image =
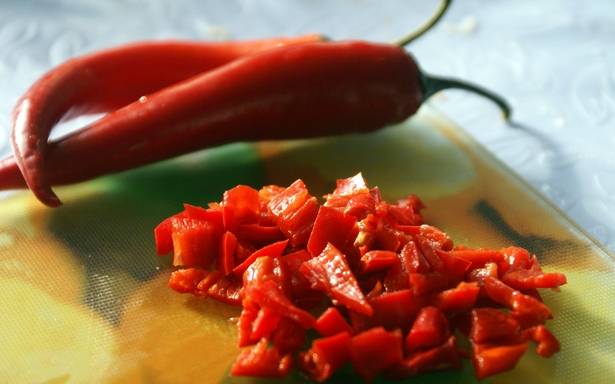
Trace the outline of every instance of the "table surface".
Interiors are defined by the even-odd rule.
[[[584,3],[573,0],[465,0],[455,2],[443,22],[409,48],[423,67],[429,72],[460,77],[479,83],[504,95],[512,103],[515,118],[524,128],[511,128],[500,119],[498,111],[488,101],[457,91],[447,91],[432,99],[432,104],[443,111],[607,247],[615,252],[615,129],[615,1],[603,0]],[[83,0],[4,0],[0,5],[0,137],[0,156],[9,154],[10,111],[17,98],[44,71],[72,56],[130,41],[149,39],[182,38],[220,40],[320,32],[336,39],[355,38],[379,41],[392,41],[417,25],[437,7],[438,1],[371,0],[301,1],[250,0],[216,1],[153,1],[139,0],[107,1]],[[62,128],[56,135],[80,124],[80,120]]]

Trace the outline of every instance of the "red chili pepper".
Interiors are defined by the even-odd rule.
[[[409,357],[403,360],[401,363],[394,367],[390,375],[391,376],[398,379],[411,377],[421,373],[444,369],[460,369],[462,365],[460,355],[455,344],[455,336],[450,336],[444,343],[433,348],[427,350],[415,352]]]
[[[520,327],[517,321],[501,310],[493,308],[477,308],[472,310],[471,314],[472,318],[472,324],[470,334],[470,338],[473,342],[478,343],[494,342],[500,340],[510,340],[515,338],[520,332]]]
[[[320,290],[326,293],[332,300],[336,304],[340,304],[345,306],[350,310],[364,315],[371,316],[373,312],[372,308],[368,303],[359,287],[355,277],[349,267],[344,255],[331,244],[327,245],[320,255],[309,260],[303,263],[300,270],[312,284],[312,288]]]
[[[199,282],[208,275],[208,271],[198,268],[188,268],[175,271],[171,274],[168,285],[174,290],[181,293],[193,293],[196,289]]]
[[[356,224],[356,217],[344,214],[336,209],[330,208],[325,206],[321,206],[318,211],[307,245],[307,249],[311,254],[315,256],[320,254],[329,242],[338,249],[344,249],[347,242],[353,243],[354,238],[352,238],[353,230]]]
[[[352,335],[352,329],[345,319],[335,307],[330,307],[323,312],[316,322],[315,329],[323,336],[331,336],[342,332],[346,332]]]
[[[470,310],[475,306],[480,289],[477,283],[460,282],[455,288],[445,290],[436,294],[433,300],[433,304],[444,312],[466,311]]]
[[[218,266],[218,270],[223,272],[224,275],[229,275],[232,271],[235,265],[235,254],[237,247],[237,239],[233,233],[228,231],[221,237],[221,242],[219,247]]]
[[[368,273],[387,269],[393,266],[397,263],[400,263],[396,252],[388,251],[383,251],[376,250],[365,253],[361,258],[362,273]]]
[[[403,358],[402,337],[401,332],[397,331],[387,332],[383,327],[376,327],[355,336],[351,339],[350,348],[350,357],[354,368],[357,372],[364,380],[369,381],[385,370],[401,362]]]
[[[37,149],[44,148],[37,136],[29,144],[17,133],[15,147],[20,167],[26,175],[28,184],[42,201],[53,206],[60,204],[48,186],[81,180],[112,172],[116,172],[199,149],[236,141],[317,137],[353,132],[367,132],[402,121],[415,113],[423,100],[440,90],[451,87],[460,87],[484,94],[485,90],[449,79],[439,79],[420,73],[414,60],[401,48],[395,45],[360,42],[330,42],[297,44],[266,50],[240,58],[226,65],[163,89],[111,113],[82,130],[51,144],[45,156]],[[18,126],[26,125],[22,113],[18,111],[16,121]],[[7,179],[4,186],[16,186],[20,180]],[[0,174],[6,178],[13,176],[8,168]],[[507,112],[508,108],[502,100],[495,99]],[[74,158],[89,160],[75,163]],[[27,112],[23,106],[17,110]]]
[[[381,325],[387,329],[391,330],[396,329],[401,329],[405,330],[409,329],[416,316],[425,304],[425,299],[414,295],[410,290],[401,290],[400,291],[384,293],[368,301],[373,309],[373,316],[367,320],[372,324]]]
[[[239,265],[233,269],[233,273],[238,275],[242,275],[247,268],[258,258],[262,256],[278,257],[281,256],[288,243],[288,240],[283,240],[278,242],[270,244],[258,250],[253,253]]]
[[[528,346],[528,342],[524,342],[516,344],[491,346],[473,343],[473,363],[477,378],[480,380],[492,375],[512,369],[517,363],[526,351]]]
[[[441,311],[435,307],[430,306],[422,308],[415,320],[405,340],[406,350],[410,352],[422,349],[432,348],[444,343],[449,336],[449,327],[448,322]]]
[[[317,339],[312,342],[312,347],[306,352],[302,354],[300,358],[302,369],[314,380],[318,382],[323,382],[330,378],[333,373],[349,360],[350,354],[351,335],[347,332],[342,332],[334,335]]]
[[[321,35],[307,35],[294,38],[282,38],[237,42],[213,43],[176,41],[137,43],[100,51],[70,60],[46,73],[19,100],[13,112],[13,123],[12,142],[16,160],[30,188],[41,201],[51,206],[57,206],[60,202],[47,184],[44,163],[46,159],[48,134],[58,121],[68,119],[84,113],[107,112],[124,106],[137,100],[142,96],[150,94],[168,86],[221,66],[236,59],[253,53],[287,44],[296,44],[323,40]]]
[[[242,350],[231,368],[231,374],[235,376],[243,376],[266,377],[272,378],[281,377],[285,377],[288,373],[292,364],[292,358],[290,354],[285,355],[281,355],[280,351],[274,346],[268,346],[268,342],[264,337],[255,345]]]

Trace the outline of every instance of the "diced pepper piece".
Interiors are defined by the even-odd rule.
[[[180,217],[174,216],[171,221],[172,227],[172,240],[174,253],[173,258],[173,265],[187,267],[206,267],[216,258],[218,250],[218,240],[214,225],[206,221],[197,220],[184,217]]]
[[[336,179],[336,188],[333,192],[333,194],[338,195],[352,195],[358,193],[369,191],[366,183],[363,177],[361,171],[355,175],[349,178],[341,179]]]
[[[392,377],[400,379],[411,377],[422,373],[444,369],[460,369],[462,365],[460,355],[455,343],[455,336],[450,336],[444,343],[428,350],[415,352],[395,367],[391,373]]]
[[[283,261],[290,276],[290,294],[294,301],[301,306],[305,305],[309,306],[321,301],[324,296],[320,291],[313,290],[310,283],[300,270],[301,264],[313,257],[304,249],[282,256],[281,260]]]
[[[332,374],[347,362],[351,356],[349,350],[351,339],[350,333],[342,332],[331,336],[315,339],[312,343],[312,347],[306,352],[302,354],[300,358],[302,370],[306,372],[310,378],[318,382],[323,382],[330,378]]]
[[[254,252],[239,265],[233,269],[233,273],[237,275],[242,275],[249,266],[258,258],[262,256],[278,257],[282,255],[288,243],[288,240],[283,240],[278,242],[267,245]]]
[[[402,336],[399,330],[388,332],[382,327],[376,327],[359,334],[352,338],[350,344],[350,359],[355,370],[364,380],[369,381],[385,370],[400,363],[403,359]]]
[[[425,303],[424,298],[415,296],[410,290],[400,290],[400,291],[384,293],[368,301],[373,309],[373,315],[368,321],[373,325],[380,325],[390,330],[399,328],[403,330],[409,329],[421,308]]]
[[[343,249],[348,242],[352,242],[355,240],[350,238],[353,232],[353,229],[356,223],[356,217],[347,215],[335,209],[324,206],[320,206],[307,244],[307,250],[314,256],[320,254],[328,243],[330,243],[339,249]]]
[[[218,301],[233,305],[241,305],[241,294],[242,284],[240,279],[232,275],[228,275],[220,278],[211,285],[208,290],[208,296]]]
[[[235,231],[240,224],[256,223],[260,216],[260,201],[258,191],[248,186],[243,185],[239,185],[227,191],[223,194],[222,209],[224,228],[231,231]]]
[[[275,346],[268,347],[268,341],[263,338],[256,345],[246,348],[240,352],[231,369],[231,375],[236,376],[248,376],[272,378],[281,378],[286,376],[291,368],[292,360],[291,355],[286,355],[282,356]]]
[[[448,276],[440,272],[430,272],[425,274],[417,273],[409,273],[409,284],[414,294],[418,296],[429,294],[433,292],[441,290],[449,286],[449,281]]]
[[[287,317],[281,317],[281,318],[276,328],[271,335],[272,344],[276,346],[281,353],[295,352],[302,348],[305,342],[306,334],[306,330],[299,324],[295,321]]]
[[[289,318],[297,322],[306,329],[312,328],[315,324],[316,320],[311,314],[295,306],[284,294],[279,286],[272,280],[266,280],[246,287],[246,297],[249,297],[258,303],[262,307],[266,307],[281,315]]]
[[[172,230],[172,217],[169,217],[156,226],[154,230],[154,234],[156,251],[157,255],[161,256],[169,254],[173,251]]]
[[[255,320],[259,313],[259,307],[254,301],[249,298],[244,298],[242,301],[242,310],[238,322],[238,333],[239,337],[238,344],[239,347],[244,347],[252,344],[253,342],[252,332],[254,319]]]
[[[196,289],[199,282],[208,275],[208,271],[198,268],[189,268],[177,270],[172,272],[169,281],[169,287],[178,292],[183,293],[193,293]]]
[[[383,251],[375,250],[365,253],[361,258],[361,267],[363,273],[369,273],[382,270],[387,269],[392,266],[399,262],[399,259],[396,252],[388,251]]]
[[[353,195],[348,201],[343,211],[346,215],[350,215],[354,217],[359,220],[364,218],[369,214],[374,212],[376,204],[374,198],[371,193],[367,192],[357,193]]]
[[[378,249],[396,252],[400,250],[401,247],[411,240],[411,237],[396,229],[388,226],[385,226],[375,233],[375,238]]]
[[[485,277],[483,286],[488,296],[495,302],[505,306],[512,310],[521,314],[527,314],[527,316],[533,316],[539,323],[543,323],[547,319],[552,317],[551,311],[545,304],[530,296],[515,290],[497,279],[490,277]]]
[[[316,198],[311,197],[292,215],[284,219],[279,219],[277,223],[279,228],[289,240],[292,246],[297,247],[304,246],[308,241],[319,208],[319,204]]]
[[[441,311],[437,307],[429,306],[421,309],[412,326],[405,340],[406,349],[408,352],[435,347],[445,342],[449,335],[449,329],[448,322]]]
[[[483,268],[477,268],[472,270],[468,273],[467,280],[471,281],[482,282],[486,276],[492,277],[497,279],[499,275],[498,274],[498,264],[494,263],[486,263]]]
[[[473,363],[476,375],[479,380],[514,368],[527,349],[528,347],[528,341],[516,344],[508,345],[500,345],[492,346],[473,343]]]
[[[261,246],[282,240],[285,238],[283,233],[275,226],[265,226],[258,224],[240,224],[235,232],[238,238],[244,241]]]
[[[463,311],[467,311],[473,308],[476,302],[480,289],[477,283],[473,282],[467,283],[462,281],[457,287],[440,292],[434,296],[433,304],[437,307],[446,312]]]
[[[317,320],[315,325],[315,329],[323,336],[331,336],[343,332],[352,333],[352,329],[350,326],[338,310],[334,307],[330,307],[325,310]]]
[[[288,292],[288,279],[286,267],[279,257],[261,256],[256,259],[246,270],[243,275],[243,287],[248,287],[271,279],[284,293]]]
[[[409,273],[424,273],[428,272],[430,268],[428,262],[419,250],[415,242],[413,241],[408,241],[402,248],[398,255],[399,260],[399,264],[393,265],[386,274],[384,281],[384,286],[388,292],[409,288]]]
[[[449,282],[459,282],[463,280],[465,276],[467,271],[471,268],[472,262],[467,260],[460,256],[454,251],[447,252],[436,249],[436,253],[442,261],[443,265],[443,270],[448,277]]]
[[[210,208],[206,209],[205,208],[188,204],[184,204],[184,212],[180,213],[180,215],[193,219],[210,222],[214,227],[216,236],[220,236],[224,232],[223,221],[223,217],[221,209],[214,209]]]
[[[308,238],[315,218],[318,210],[318,203],[316,199],[310,196],[305,184],[301,180],[297,180],[281,192],[272,197],[268,205],[268,209],[277,219],[277,225],[280,229],[290,241],[293,246],[299,246],[304,245]]]
[[[484,267],[486,263],[498,263],[504,261],[504,254],[498,250],[478,249],[467,249],[465,250],[453,250],[449,252],[450,255],[469,261],[471,264],[470,269],[480,268]]]
[[[251,342],[256,342],[262,338],[269,338],[270,334],[275,330],[279,323],[281,319],[281,315],[277,313],[266,307],[259,310],[257,315],[252,324],[251,337]]]
[[[503,282],[515,289],[522,290],[528,290],[540,288],[557,288],[562,285],[566,284],[567,280],[565,275],[560,273],[545,273],[530,269],[531,270],[523,269],[513,269],[503,274],[502,279]]]
[[[321,254],[305,262],[301,265],[300,270],[311,283],[312,288],[320,290],[329,296],[336,305],[340,304],[345,306],[350,310],[369,316],[374,312],[360,289],[356,279],[349,267],[344,255],[336,248],[332,244],[328,244]]]
[[[543,325],[540,325],[535,327],[530,330],[530,337],[538,344],[536,349],[536,353],[541,356],[547,358],[552,356],[552,355],[560,350],[560,344],[556,337],[551,333],[547,327]]]
[[[514,339],[520,333],[520,327],[517,321],[501,310],[493,308],[475,308],[471,313],[472,325],[469,338],[474,342],[481,344],[483,343]]]
[[[511,246],[506,248],[501,249],[500,251],[504,256],[504,261],[499,263],[500,272],[503,273],[507,272],[508,270],[525,269],[530,268],[531,264],[531,257],[529,252],[525,248]]]
[[[400,199],[396,205],[390,205],[388,212],[390,216],[392,216],[399,225],[408,225],[413,226],[422,224],[422,217],[420,212],[424,207],[424,205],[420,199],[415,195],[410,195],[405,199],[401,200]]]
[[[221,239],[221,243],[219,249],[218,266],[218,270],[222,272],[225,276],[231,273],[235,265],[235,254],[237,247],[238,242],[236,237],[232,232],[227,231],[223,235]]]
[[[197,296],[209,296],[209,290],[219,279],[223,277],[222,273],[218,271],[210,271],[197,285],[195,290],[193,293]]]

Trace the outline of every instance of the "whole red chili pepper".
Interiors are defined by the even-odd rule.
[[[319,41],[324,38],[318,34],[289,38],[279,38],[249,41],[214,43],[175,41],[136,43],[97,52],[70,60],[48,72],[31,87],[20,99],[14,109],[12,140],[15,157],[28,185],[39,199],[48,205],[56,206],[60,203],[41,174],[47,151],[47,141],[51,128],[58,122],[86,113],[108,112],[132,102],[145,95],[255,52],[283,45]]]
[[[110,113],[86,128],[51,144],[44,168],[47,182],[55,185],[74,182],[113,172],[117,172],[199,149],[236,141],[249,141],[327,136],[355,132],[368,132],[405,120],[416,112],[423,101],[442,89],[455,87],[472,91],[488,97],[499,105],[507,118],[510,110],[506,102],[482,88],[455,80],[429,76],[421,72],[412,57],[397,45],[351,41],[344,42],[310,43],[279,47],[241,58],[216,69],[163,89],[149,96]],[[5,160],[0,168],[2,187],[18,187],[20,183],[11,160]],[[35,172],[33,185],[40,187],[45,184]]]

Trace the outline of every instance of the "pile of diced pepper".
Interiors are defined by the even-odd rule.
[[[173,254],[173,265],[180,268],[171,273],[169,284],[172,289],[242,307],[238,322],[239,346],[243,348],[231,369],[231,375],[281,378],[295,366],[316,382],[326,381],[347,363],[367,382],[380,375],[392,378],[404,378],[435,370],[460,368],[464,358],[470,358],[479,379],[512,369],[534,341],[537,355],[549,357],[560,349],[559,342],[544,324],[553,314],[538,294],[540,288],[556,289],[567,281],[563,274],[543,272],[536,257],[523,248],[474,249],[454,244],[441,229],[423,223],[421,200],[412,194],[392,205],[384,201],[378,188],[369,188],[360,173],[351,178],[338,180],[335,190],[324,197],[323,205],[311,194],[300,179],[286,188],[270,185],[258,190],[241,185],[226,191],[220,203],[212,203],[206,208],[186,204],[183,211],[164,220],[155,230],[157,254]]]

